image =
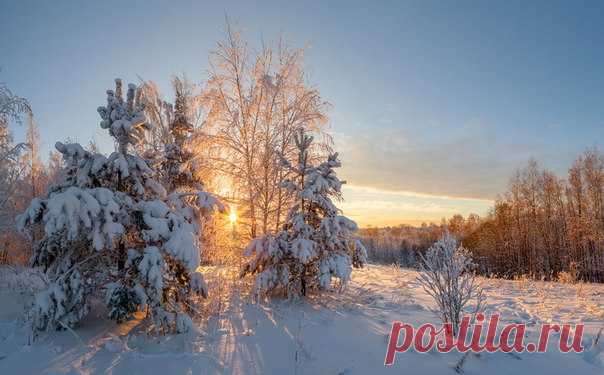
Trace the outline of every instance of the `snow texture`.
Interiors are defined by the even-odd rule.
[[[242,281],[225,278],[225,273],[237,271],[221,267],[210,267],[204,270],[209,286],[215,291],[222,284],[224,309],[206,321],[193,321],[196,330],[184,335],[149,336],[141,315],[137,319],[113,325],[101,316],[92,324],[87,324],[76,330],[77,337],[70,331],[51,331],[43,339],[29,344],[26,332],[17,319],[30,296],[21,294],[16,289],[0,288],[0,374],[78,373],[85,374],[110,372],[114,374],[274,374],[383,374],[402,373],[435,375],[455,373],[451,366],[462,356],[458,351],[421,353],[413,351],[397,354],[392,368],[383,365],[389,334],[393,320],[418,325],[426,323],[440,324],[440,318],[431,312],[435,305],[433,299],[414,281],[419,275],[417,271],[395,267],[369,265],[361,269],[353,269],[348,287],[340,294],[325,294],[293,303],[271,300],[252,303],[244,296],[247,289],[236,287]],[[479,279],[489,300],[485,314],[500,313],[502,323],[533,322],[527,326],[527,340],[538,339],[540,324],[550,322],[585,323],[584,345],[587,349],[582,353],[561,353],[557,347],[557,334],[550,339],[547,352],[536,354],[524,352],[511,355],[500,352],[469,356],[464,366],[464,374],[506,375],[510,374],[595,375],[604,373],[603,335],[594,343],[604,319],[604,284],[564,284],[526,280]],[[0,267],[0,282],[19,277],[11,271]],[[90,315],[101,314],[100,310],[93,310]]]

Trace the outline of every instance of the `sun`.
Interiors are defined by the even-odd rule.
[[[233,226],[236,223],[237,219],[237,214],[235,210],[231,210],[230,214],[229,215],[229,221]]]

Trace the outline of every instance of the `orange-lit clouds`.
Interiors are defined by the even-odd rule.
[[[483,216],[494,203],[490,200],[471,198],[463,198],[440,195],[434,195],[404,191],[391,191],[353,185],[343,185],[344,202],[339,204],[345,214],[355,220],[361,227],[395,225],[402,224],[419,225],[423,222],[440,222],[441,218],[451,216],[458,213],[466,216],[472,212]]]

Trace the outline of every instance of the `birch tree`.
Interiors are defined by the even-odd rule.
[[[227,23],[225,39],[217,44],[215,51],[211,55],[209,77],[203,91],[202,102],[206,114],[204,132],[221,151],[215,158],[222,173],[230,185],[249,237],[279,230],[293,198],[280,188],[280,184],[289,177],[289,171],[281,166],[276,155],[280,155],[292,161],[295,154],[294,136],[300,129],[314,133],[321,141],[313,152],[313,158],[329,148],[330,142],[324,130],[328,105],[321,97],[318,89],[307,84],[307,77],[303,65],[303,49],[293,49],[280,39],[274,46],[263,44],[257,52],[252,51],[239,32]]]

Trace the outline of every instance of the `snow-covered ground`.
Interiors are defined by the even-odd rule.
[[[4,268],[0,273],[0,374],[42,374],[85,373],[142,374],[335,374],[454,374],[452,366],[461,356],[458,352],[421,354],[412,351],[398,354],[394,366],[385,368],[383,364],[391,322],[395,320],[417,324],[428,322],[438,323],[438,317],[430,310],[434,304],[414,281],[417,272],[388,266],[370,266],[354,271],[351,283],[343,294],[328,294],[297,302],[254,300],[249,294],[249,284],[234,278],[235,270],[228,268],[209,268],[204,270],[208,275],[211,298],[200,304],[199,332],[194,334],[167,336],[148,335],[139,319],[118,325],[105,319],[100,309],[95,309],[75,332],[65,331],[45,334],[30,346],[19,319],[30,294],[26,285]],[[490,280],[481,280],[487,295],[487,313],[499,312],[504,322],[529,322],[528,335],[536,335],[538,324],[548,322],[583,323],[587,326],[584,344],[589,346],[598,329],[604,325],[604,285],[588,284],[573,285],[522,280],[518,281]],[[553,346],[547,353],[510,355],[503,353],[470,355],[464,366],[465,374],[604,374],[604,342],[580,354],[572,353],[562,354]]]

